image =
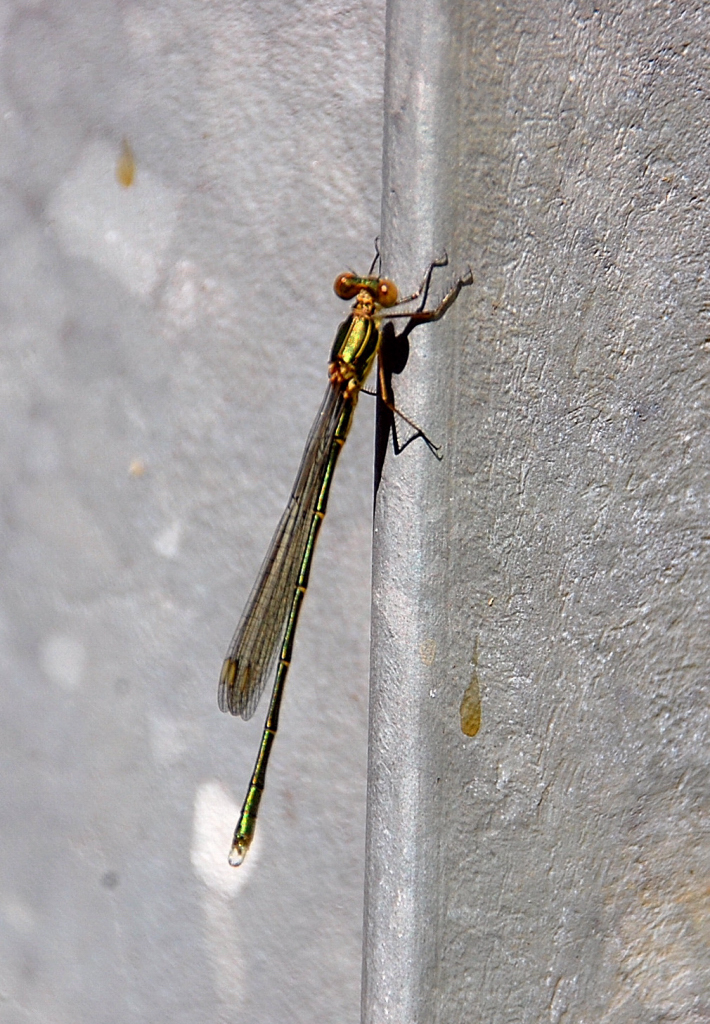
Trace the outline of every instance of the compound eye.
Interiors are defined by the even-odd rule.
[[[345,272],[337,277],[334,283],[334,290],[337,296],[345,300],[349,300],[355,297],[360,289],[360,285],[355,281],[355,275],[351,272]]]
[[[390,307],[397,303],[398,295],[398,291],[396,285],[390,279],[379,279],[377,290],[377,296],[376,300],[379,305],[383,307]]]

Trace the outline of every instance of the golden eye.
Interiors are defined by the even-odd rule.
[[[398,295],[398,291],[396,285],[391,280],[383,278],[379,280],[377,291],[377,300],[378,304],[384,307],[390,307],[397,303]]]
[[[341,299],[348,300],[354,298],[360,289],[360,285],[356,282],[355,275],[351,272],[345,272],[337,277],[334,283],[334,291]]]

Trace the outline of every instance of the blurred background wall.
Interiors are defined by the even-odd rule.
[[[4,0],[0,5],[0,368],[2,443],[0,886],[0,1019],[8,1024],[134,1022],[355,1022],[359,1017],[364,839],[373,400],[365,397],[342,459],[301,624],[256,845],[238,873],[225,862],[257,747],[265,706],[249,724],[219,713],[215,696],[221,661],[293,482],[305,439],[325,387],[328,353],[345,305],[331,292],[336,273],[369,266],[380,216],[384,3],[145,2]]]

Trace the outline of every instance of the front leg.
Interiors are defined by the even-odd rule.
[[[472,272],[469,268],[468,274],[461,278],[457,282],[445,296],[439,305],[433,310],[420,309],[412,313],[400,313],[387,314],[380,319],[408,318],[408,322],[399,337],[406,337],[417,325],[441,319],[455,301],[462,289],[474,283]]]
[[[441,259],[432,261],[420,285],[417,290],[409,296],[398,300],[396,304],[398,306],[406,304],[420,297],[421,295],[421,302],[417,312],[423,310],[427,300],[432,274],[434,269],[444,267],[448,265],[448,256],[445,252]],[[405,316],[408,314],[393,314],[396,316]]]

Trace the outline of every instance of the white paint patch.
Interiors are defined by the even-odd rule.
[[[49,216],[64,247],[74,255],[91,260],[118,279],[128,290],[140,296],[148,296],[158,284],[170,241],[178,219],[179,194],[142,166],[131,189],[121,188],[116,181],[116,164],[120,150],[98,142],[86,146],[77,165],[55,192],[49,204]]]
[[[254,842],[243,865],[237,868],[230,867],[227,859],[233,832],[236,825],[240,810],[218,781],[213,780],[199,785],[195,797],[193,815],[193,835],[191,851],[191,861],[194,871],[209,889],[226,897],[233,897],[246,881],[258,856],[258,835]]]
[[[154,538],[153,542],[153,546],[157,553],[168,559],[175,559],[179,551],[179,546],[182,529],[180,522],[175,522]]]
[[[86,660],[86,651],[81,642],[75,638],[67,635],[56,634],[49,637],[42,643],[40,651],[40,660],[43,670],[51,681],[64,690],[68,692],[78,689],[82,682]]]
[[[194,871],[206,887],[202,892],[205,934],[205,948],[211,964],[217,996],[225,1012],[224,1020],[231,1019],[243,996],[245,971],[243,954],[244,944],[239,932],[238,919],[231,901],[246,880],[251,870],[249,861],[238,868],[231,867],[226,860],[239,809],[218,781],[213,780],[200,785],[196,791],[194,803],[191,860]],[[249,856],[253,866],[256,852],[252,846]]]

